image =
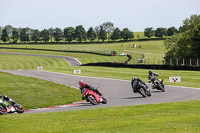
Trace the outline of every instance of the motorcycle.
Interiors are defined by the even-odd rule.
[[[107,102],[107,100],[102,96],[103,97],[100,96],[96,93],[91,90],[90,90],[86,88],[82,89],[82,97],[84,97],[85,98],[87,102],[89,102],[94,105],[97,105],[99,103],[106,104]]]
[[[147,96],[150,97],[151,95],[150,89],[146,86],[146,84],[145,85],[141,85],[142,83],[140,82],[139,83],[136,83],[135,85],[131,85],[135,87],[135,90],[136,92],[133,93],[138,93],[144,97],[147,97]],[[133,84],[135,84],[133,83]],[[134,91],[134,90],[133,91]]]
[[[24,111],[24,110],[23,106],[17,103],[13,105],[7,101],[0,99],[0,114],[3,114],[4,115],[8,113],[15,113],[15,112],[19,113],[23,113]]]
[[[154,81],[155,88],[158,90],[160,90],[164,92],[165,90],[164,84],[163,83],[163,79],[161,80],[160,81],[157,77]],[[152,86],[152,88],[153,88],[153,87]]]

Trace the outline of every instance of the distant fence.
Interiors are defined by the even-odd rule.
[[[178,66],[200,66],[200,58],[192,59],[194,58],[184,59],[185,58],[181,59],[177,59],[179,58],[173,59],[167,59],[169,60],[161,58],[157,57],[159,58],[134,58],[129,61],[128,64],[137,64],[152,65],[163,65]],[[123,63],[122,59],[121,61],[119,60],[121,62],[113,61],[119,63]]]
[[[103,63],[91,63],[81,65],[83,66],[98,66],[113,67],[129,68],[136,68],[149,69],[153,69],[168,70],[187,70],[200,71],[200,66],[179,66],[163,65],[156,65],[140,64],[132,64],[116,63],[105,62]]]

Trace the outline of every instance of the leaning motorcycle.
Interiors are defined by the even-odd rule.
[[[136,93],[138,93],[144,97],[148,97],[146,96],[150,97],[151,95],[150,89],[145,85],[147,84],[143,85],[140,85],[143,83],[139,82],[140,83],[136,82],[135,85],[133,82],[134,85],[133,86],[135,87],[136,91]],[[135,92],[134,91],[134,93],[135,93]]]
[[[105,104],[107,103],[107,100],[102,96],[103,97],[100,96],[96,93],[91,90],[90,90],[86,88],[82,89],[82,97],[84,97],[85,98],[87,102],[89,102],[94,105],[96,105],[100,103]]]
[[[142,95],[144,97],[145,97],[149,96],[150,98],[151,94],[150,89],[147,87],[143,88],[145,87],[141,87],[137,89],[138,93]]]
[[[155,88],[158,90],[160,90],[164,92],[165,90],[164,83],[163,85],[163,80],[159,80],[157,77],[154,81]]]
[[[24,110],[23,106],[17,103],[13,105],[7,101],[0,99],[0,114],[15,113],[15,112],[19,113],[23,113],[24,111]]]

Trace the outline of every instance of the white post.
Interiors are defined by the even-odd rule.
[[[184,64],[184,57],[183,59],[183,66]]]
[[[199,62],[198,61],[199,61],[197,57],[197,67],[198,65],[199,67]]]
[[[190,57],[190,66],[192,66],[192,62]]]

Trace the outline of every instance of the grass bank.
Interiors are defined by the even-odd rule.
[[[46,71],[50,71],[64,73],[73,74],[74,71],[72,70],[80,69],[81,71],[81,76],[102,77],[105,78],[121,79],[126,80],[131,80],[132,76],[136,76],[136,77],[141,79],[145,82],[147,82],[148,72],[150,70],[146,69],[141,69],[125,68],[121,68],[103,67],[83,66],[79,66],[81,67],[77,67],[59,68],[55,68],[45,69]],[[187,71],[169,70],[151,70],[154,72],[159,73],[159,77],[157,78],[164,79],[164,84],[167,85],[184,86],[189,87],[193,87],[200,88],[200,71]],[[169,77],[177,77],[175,76],[180,76],[181,78],[181,82],[177,82],[175,83],[169,82]]]
[[[1,83],[0,90],[0,94],[9,96],[10,97],[17,102],[23,105],[25,109],[31,109],[36,108],[53,106],[67,104],[72,103],[76,101],[80,101],[81,99],[80,91],[76,89],[68,87],[67,86],[58,84],[48,81],[35,78],[26,77],[14,75],[2,72],[0,72],[0,85]]]
[[[142,105],[104,108],[85,110],[72,111],[62,112],[47,113],[33,114],[17,114],[1,116],[0,122],[4,123],[1,127],[2,131],[19,133],[23,132],[27,132],[31,133],[40,132],[44,133],[51,132],[75,132],[80,133],[84,132],[91,133],[95,132],[96,133],[104,132],[113,133],[123,133],[128,132],[141,133],[145,132],[152,133],[172,133],[183,132],[196,133],[200,131],[200,124],[199,120],[200,116],[200,101],[186,101],[182,102]]]
[[[162,58],[164,51],[163,45],[163,41],[133,41],[135,42],[117,43],[112,43],[106,44],[108,43],[102,44],[76,44],[58,45],[39,45],[41,44],[33,45],[1,45],[0,47],[23,48],[29,48],[42,49],[56,50],[79,51],[95,52],[99,53],[110,54],[110,51],[116,51],[118,56],[121,53],[125,53],[131,55],[132,55],[133,59],[135,60],[142,57],[142,55],[144,55],[146,60],[150,60],[150,62],[151,62],[158,63],[157,60],[162,60]],[[134,49],[133,44],[136,44],[136,46]]]

